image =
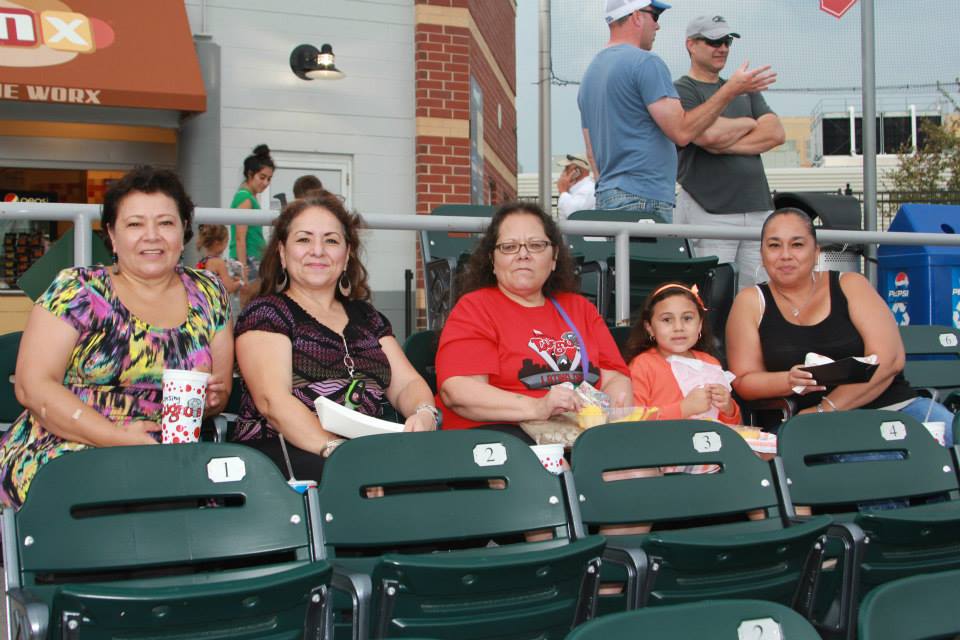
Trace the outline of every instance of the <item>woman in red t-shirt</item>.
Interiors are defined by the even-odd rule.
[[[458,429],[481,426],[509,432],[530,441],[516,423],[523,421],[545,420],[555,415],[579,409],[577,397],[571,389],[557,385],[567,381],[577,385],[585,380],[610,395],[614,402],[623,402],[632,396],[628,370],[603,319],[592,304],[578,294],[571,258],[555,221],[537,206],[529,203],[510,203],[499,208],[470,259],[461,284],[462,294],[444,326],[437,354],[438,404],[444,411],[443,428]]]

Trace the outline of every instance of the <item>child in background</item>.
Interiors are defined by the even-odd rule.
[[[705,318],[706,309],[696,290],[679,283],[668,283],[653,291],[644,302],[639,319],[631,332],[625,356],[629,363],[635,406],[658,406],[656,418],[661,420],[699,418],[714,419],[729,425],[739,425],[741,421],[740,409],[732,398],[729,381],[718,360],[711,354],[713,342]]]
[[[244,284],[243,278],[235,278],[230,274],[227,264],[220,256],[226,250],[229,239],[228,228],[223,225],[200,225],[197,242],[198,249],[203,257],[198,261],[196,267],[212,272],[219,277],[228,293],[235,294]]]

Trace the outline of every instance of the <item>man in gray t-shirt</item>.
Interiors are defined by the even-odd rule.
[[[776,75],[766,67],[750,70],[744,64],[701,107],[685,112],[671,83],[669,71],[661,59],[650,52],[658,30],[661,14],[671,6],[657,0],[606,0],[604,15],[610,31],[610,38],[605,48],[599,52],[585,72],[578,95],[585,145],[597,182],[597,208],[607,210],[637,210],[660,214],[668,222],[672,220],[677,166],[676,146],[686,146],[711,126],[726,106],[740,94],[761,91],[774,82]]]
[[[716,225],[760,226],[772,210],[772,201],[760,154],[783,143],[784,131],[779,119],[770,109],[759,92],[738,95],[726,107],[717,121],[680,151],[678,177],[681,187],[677,200],[675,218],[676,223]],[[699,16],[688,24],[686,46],[691,59],[690,72],[675,82],[683,108],[688,111],[698,109],[727,83],[719,75],[725,65],[734,39],[739,37],[721,16]],[[741,288],[751,286],[764,277],[760,263],[759,243],[731,240],[694,239],[693,246],[698,255],[717,255],[721,262],[735,262],[739,270]]]

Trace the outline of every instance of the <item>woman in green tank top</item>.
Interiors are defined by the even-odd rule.
[[[235,194],[230,206],[231,208],[259,210],[260,206],[256,197],[269,186],[275,167],[267,145],[258,145],[244,161],[244,181]],[[261,226],[233,225],[231,229],[231,239],[229,247],[230,257],[235,259],[248,268],[247,281],[255,280],[258,276],[260,261],[266,243]]]

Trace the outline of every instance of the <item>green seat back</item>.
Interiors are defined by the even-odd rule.
[[[406,434],[387,434],[355,439],[340,445],[327,461],[320,489],[320,500],[325,516],[326,543],[335,549],[354,547],[388,547],[487,537],[564,526],[566,519],[560,478],[545,471],[530,448],[517,438],[497,432],[472,429]],[[382,498],[366,498],[365,487],[385,486],[388,494]],[[502,465],[480,466],[476,460],[496,460],[501,449],[506,458]],[[487,482],[491,478],[506,478],[506,489],[490,489]],[[423,490],[391,491],[419,487]]]
[[[919,355],[950,355],[954,358],[960,358],[960,330],[950,327],[939,325],[908,325],[899,327],[900,336],[903,342],[907,357]]]
[[[691,254],[688,241],[682,238],[674,238],[630,237],[630,258],[666,259],[671,260],[689,258]],[[614,237],[591,236],[585,241],[581,236],[572,235],[568,237],[572,255],[581,256],[587,261],[611,259],[614,255]],[[662,223],[663,219],[657,214],[635,211],[617,211],[585,210],[571,213],[568,220],[597,221],[639,222],[647,224],[654,223]]]
[[[317,560],[322,551],[302,496],[290,489],[274,464],[260,452],[240,444],[202,444],[96,448],[66,454],[42,466],[20,511],[4,515],[14,520],[19,568],[17,579],[28,592],[47,603],[54,632],[71,619],[79,623],[80,638],[140,637],[148,628],[152,637],[264,637],[267,629],[278,637],[301,637],[307,616],[319,628],[324,589],[330,580],[331,565]]]
[[[807,562],[812,550],[831,524],[830,517],[820,517],[799,525],[786,526],[781,518],[773,474],[768,464],[758,459],[740,435],[722,424],[695,420],[678,420],[611,424],[586,430],[575,442],[572,463],[583,521],[591,528],[628,523],[652,523],[653,531],[648,534],[608,536],[608,546],[627,551],[612,560],[626,567],[628,573],[624,598],[599,598],[601,610],[653,604],[670,604],[712,598],[762,598],[799,606],[817,572],[816,564]],[[653,477],[609,481],[603,479],[603,473],[630,469],[719,464],[719,473],[670,473]],[[768,518],[747,522],[747,511],[763,510]],[[646,558],[646,562],[636,562],[637,553]]]
[[[11,332],[0,336],[0,423],[8,424],[14,422],[24,409],[16,399],[12,378],[15,372],[17,359],[22,332]]]
[[[370,621],[372,637],[433,637],[455,639],[563,638],[578,621],[591,614],[604,541],[600,536],[572,538],[565,479],[547,472],[529,447],[515,437],[497,432],[472,429],[421,433],[378,435],[351,440],[338,447],[327,461],[320,490],[326,540],[337,567],[353,576],[368,576],[373,589],[370,599],[357,596],[353,620]],[[523,542],[523,532],[545,531],[556,536],[544,542]],[[383,497],[367,497],[369,487],[383,487]],[[490,538],[512,543],[487,548]],[[495,479],[503,488],[491,488],[490,481]]]
[[[759,640],[778,638],[785,640],[819,640],[820,636],[811,624],[796,612],[780,604],[758,600],[726,600],[722,601],[706,601],[668,607],[649,608],[601,617],[576,628],[566,640],[668,640],[701,638],[715,640]]]
[[[437,387],[435,359],[440,332],[432,330],[425,330],[410,335],[403,344],[404,353],[410,362],[427,383],[433,392],[437,394]]]
[[[903,578],[873,589],[862,602],[859,619],[859,640],[924,640],[932,638],[945,638],[960,635],[960,609],[956,605],[956,597],[960,590],[960,571],[954,570]]]
[[[437,231],[427,231],[422,234],[421,239],[424,258],[425,263],[438,258],[451,259],[454,266],[466,259],[473,250],[481,234],[477,233]],[[496,209],[492,206],[482,205],[442,205],[433,210],[432,215],[441,216],[490,218]]]
[[[306,514],[302,496],[291,490],[274,464],[259,452],[241,445],[202,443],[190,445],[90,449],[62,456],[45,465],[37,476],[17,517],[20,534],[34,537],[35,543],[22,549],[22,569],[26,572],[92,572],[183,563],[197,563],[233,557],[290,551],[302,559],[309,557],[310,541],[306,527],[290,526],[291,517],[306,523]],[[124,506],[172,503],[180,499],[242,501],[243,505],[212,509],[197,507],[132,511]],[[208,476],[208,467],[222,466],[225,473],[239,468],[230,458],[241,460],[245,475],[226,482],[213,482]],[[75,515],[78,510],[92,513],[87,518]],[[229,532],[230,536],[211,534]]]
[[[572,466],[578,490],[585,498],[580,507],[584,522],[591,526],[609,525],[628,522],[653,522],[730,514],[776,507],[777,498],[769,466],[754,454],[740,435],[722,424],[695,420],[676,420],[609,424],[584,431],[574,444]],[[723,464],[722,474],[680,474],[607,482],[601,477],[604,472],[624,469],[697,464]],[[713,451],[699,452],[694,444],[704,448],[717,448]]]
[[[854,504],[872,501],[957,491],[957,479],[950,453],[936,442],[919,422],[904,413],[878,410],[858,410],[843,412],[799,415],[792,418],[781,427],[778,436],[778,451],[791,483],[790,490],[794,503],[804,505]],[[897,459],[834,463],[824,461],[824,457],[831,454],[858,453],[875,451],[907,451],[906,459]]]
[[[960,388],[960,336],[960,330],[950,327],[934,325],[910,325],[899,327],[907,357],[904,372],[905,377],[912,387],[919,390],[937,391],[938,399],[945,400],[939,392]]]
[[[58,239],[51,246],[40,259],[33,263],[29,269],[18,278],[18,285],[31,299],[36,300],[49,286],[61,270],[74,266],[74,229],[70,228]],[[91,231],[92,264],[111,264],[112,258],[99,234]]]

